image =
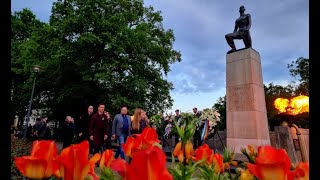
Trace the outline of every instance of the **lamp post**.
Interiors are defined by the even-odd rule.
[[[35,73],[35,77],[34,78],[32,91],[31,96],[29,103],[28,111],[27,116],[25,129],[24,134],[24,138],[26,138],[28,129],[28,125],[29,123],[31,110],[33,98],[35,86],[36,78],[37,78],[37,74],[38,74],[40,70],[40,66],[35,65],[33,68],[33,72]]]

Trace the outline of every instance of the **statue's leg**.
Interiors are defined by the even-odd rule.
[[[243,41],[245,45],[246,48],[251,48],[252,47],[252,43],[251,38],[249,30],[246,34],[246,35],[243,36]]]
[[[226,40],[228,44],[231,48],[231,49],[236,50],[236,49],[233,39],[235,38],[233,38],[235,33],[230,33],[226,35],[225,36]]]

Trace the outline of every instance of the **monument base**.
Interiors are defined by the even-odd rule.
[[[255,149],[260,146],[266,145],[270,145],[270,141],[266,108],[265,99],[265,95],[262,74],[261,61],[259,53],[252,48],[248,48],[234,52],[230,54],[227,54],[226,71],[226,88],[227,126],[227,148],[234,151],[236,154],[236,161],[238,157],[242,157],[241,148],[247,148],[248,145],[252,145]],[[239,159],[243,162],[243,157]]]
[[[247,148],[248,145],[252,145],[256,150],[259,146],[266,145],[270,145],[270,140],[258,139],[249,139],[231,138],[227,138],[227,146],[230,150],[234,150],[237,153],[241,153],[241,149],[244,148],[248,149]]]

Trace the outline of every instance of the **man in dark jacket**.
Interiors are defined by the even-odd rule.
[[[112,137],[113,139],[117,138],[119,142],[119,146],[115,156],[117,159],[119,155],[120,155],[122,159],[125,159],[124,150],[123,152],[122,143],[123,145],[126,141],[127,137],[131,135],[131,118],[128,114],[127,116],[127,111],[128,111],[126,106],[122,106],[121,109],[121,113],[116,115],[113,121],[112,132]]]
[[[200,119],[201,113],[195,106],[193,109],[194,116],[197,118],[198,118],[198,122],[196,124],[196,129],[193,139],[194,150],[195,149],[200,146],[201,146],[202,142],[201,141],[201,129],[202,129],[204,124],[200,121],[203,121]]]
[[[48,118],[45,117],[44,119],[43,117],[40,123],[41,124],[37,124],[37,128],[35,132],[35,133],[37,137],[37,139],[41,140],[45,139],[45,136],[48,128],[47,127],[47,122]]]

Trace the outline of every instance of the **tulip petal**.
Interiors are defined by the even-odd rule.
[[[113,159],[114,161],[114,152],[111,150],[108,149],[104,151],[102,155],[100,161],[99,166],[102,170],[103,167],[109,168],[112,161]]]
[[[187,161],[188,162],[191,157],[192,157],[194,153],[193,144],[192,145],[191,141],[188,141],[185,145],[185,153],[184,151]]]
[[[195,154],[195,159],[196,161],[203,160],[205,161],[203,162],[207,162],[212,154],[213,154],[213,152],[209,147],[207,144],[203,144],[203,145],[196,149]]]
[[[15,158],[15,163],[20,172],[26,177],[33,179],[41,179],[50,177],[52,175],[48,176],[45,176],[45,173],[47,165],[47,161],[43,159],[34,158],[29,156],[21,156],[23,157],[19,157]]]
[[[248,164],[247,166],[250,172],[258,178],[261,179],[285,179],[289,177],[290,169],[290,159],[285,150],[283,149],[275,149],[274,147],[270,146],[259,146],[258,151],[256,159],[256,164]]]
[[[213,154],[212,157],[213,160],[212,160],[214,164],[214,169],[215,173],[223,173],[224,171],[224,169],[223,158],[221,154]]]
[[[132,157],[132,150],[135,145],[136,141],[135,142],[135,138],[134,138],[130,136],[129,138],[128,136],[126,143],[125,143],[122,145],[123,149],[124,152],[126,156],[131,157]]]
[[[155,180],[172,179],[172,177],[168,172],[166,168],[166,157],[164,153],[160,148],[155,146],[148,147],[150,148],[135,153],[129,166],[130,169],[128,173],[128,178],[133,180],[137,179],[142,180]]]
[[[110,166],[110,167],[112,170],[117,172],[123,179],[127,179],[128,177],[129,165],[125,160],[118,158],[114,160],[113,160]]]
[[[307,163],[302,162],[298,164],[295,170],[295,175],[297,179],[302,180],[308,180],[309,178],[309,164]]]

